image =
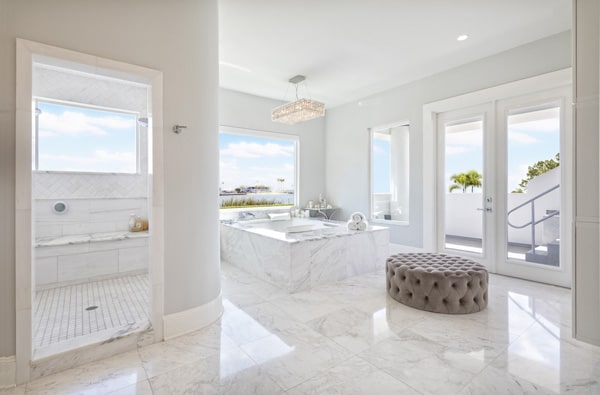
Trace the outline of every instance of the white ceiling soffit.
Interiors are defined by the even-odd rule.
[[[571,0],[306,0],[302,1],[282,0],[219,0],[220,60],[220,83],[222,87],[280,100],[291,100],[294,96],[292,88],[286,93],[289,78],[298,74],[307,75],[308,94],[301,86],[300,95],[324,102],[329,108],[352,101],[521,45],[568,30],[571,26]],[[459,42],[455,38],[466,33],[470,39]]]

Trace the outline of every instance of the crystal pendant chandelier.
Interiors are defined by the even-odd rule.
[[[319,117],[323,117],[325,113],[325,106],[323,103],[310,99],[302,98],[301,100],[298,96],[298,85],[306,79],[305,76],[297,75],[289,80],[289,83],[294,84],[296,89],[296,101],[285,104],[275,108],[272,111],[272,121],[287,124],[295,124],[301,122],[308,121]]]

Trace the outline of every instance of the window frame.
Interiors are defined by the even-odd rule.
[[[375,133],[391,129],[402,126],[408,127],[409,131],[409,148],[410,146],[410,129],[411,123],[407,120],[401,121],[369,128],[368,127],[369,137],[369,218],[370,222],[384,225],[405,226],[410,226],[410,178],[409,181],[409,215],[408,213],[409,220],[404,221],[391,219],[389,220],[374,218],[374,206],[375,202],[374,195],[374,178],[373,174],[374,168],[373,164],[374,154],[373,152]],[[408,162],[409,167],[408,171],[410,175],[410,158]],[[391,158],[391,151],[390,156]]]
[[[82,174],[103,175],[107,174],[128,175],[137,175],[141,174],[141,160],[140,155],[141,151],[140,142],[140,126],[138,122],[140,118],[140,112],[84,103],[73,102],[66,100],[56,99],[39,96],[32,97],[33,115],[33,134],[32,138],[35,145],[32,149],[32,173],[39,173],[66,174]],[[40,102],[78,108],[94,110],[135,116],[135,172],[111,172],[89,171],[55,170],[39,170],[39,125],[38,118],[36,111]]]
[[[223,134],[231,134],[244,136],[270,138],[277,140],[292,141],[294,144],[294,156],[294,181],[295,185],[294,200],[293,206],[252,207],[245,207],[222,209],[219,204],[219,207],[220,212],[229,212],[246,211],[250,210],[254,211],[277,210],[288,210],[293,207],[299,207],[300,183],[300,138],[298,135],[254,129],[234,127],[223,125],[219,125],[219,135]],[[219,174],[220,172],[220,160],[221,156],[219,151]]]

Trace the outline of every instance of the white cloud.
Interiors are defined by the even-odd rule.
[[[101,150],[96,150],[93,155],[89,156],[61,155],[41,154],[39,159],[56,162],[60,162],[60,166],[51,166],[54,169],[73,171],[95,171],[136,172],[136,156],[135,152],[108,152]]]
[[[238,143],[232,143],[220,151],[221,156],[228,156],[238,158],[255,158],[279,156],[288,157],[292,156],[294,152],[294,146],[286,146],[274,143],[259,144],[255,143],[240,142]]]
[[[558,132],[560,128],[560,120],[557,118],[551,118],[547,119],[539,120],[535,121],[525,122],[510,124],[509,130],[514,130],[526,132]]]
[[[526,133],[518,132],[513,130],[509,130],[508,135],[509,144],[514,142],[524,144],[531,144],[539,142],[539,140],[532,136]]]
[[[373,152],[377,154],[382,154],[387,153],[384,150],[384,149],[377,145],[373,145]]]
[[[445,151],[446,155],[453,155],[460,154],[472,151],[472,147],[460,146],[455,146],[447,145]]]
[[[104,136],[108,134],[107,129],[126,130],[135,130],[135,119],[131,118],[130,119],[114,116],[96,117],[72,111],[65,111],[58,115],[51,113],[42,113],[39,117],[39,133],[40,137],[49,137],[63,135],[89,135]]]
[[[447,133],[445,137],[445,141],[446,145],[451,145],[474,146],[482,146],[483,142],[483,136],[481,130],[472,130],[474,131],[469,131],[457,133]]]

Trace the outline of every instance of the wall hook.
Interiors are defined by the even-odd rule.
[[[177,134],[179,134],[183,132],[183,129],[185,129],[188,127],[184,125],[174,125],[173,128],[173,132]]]

